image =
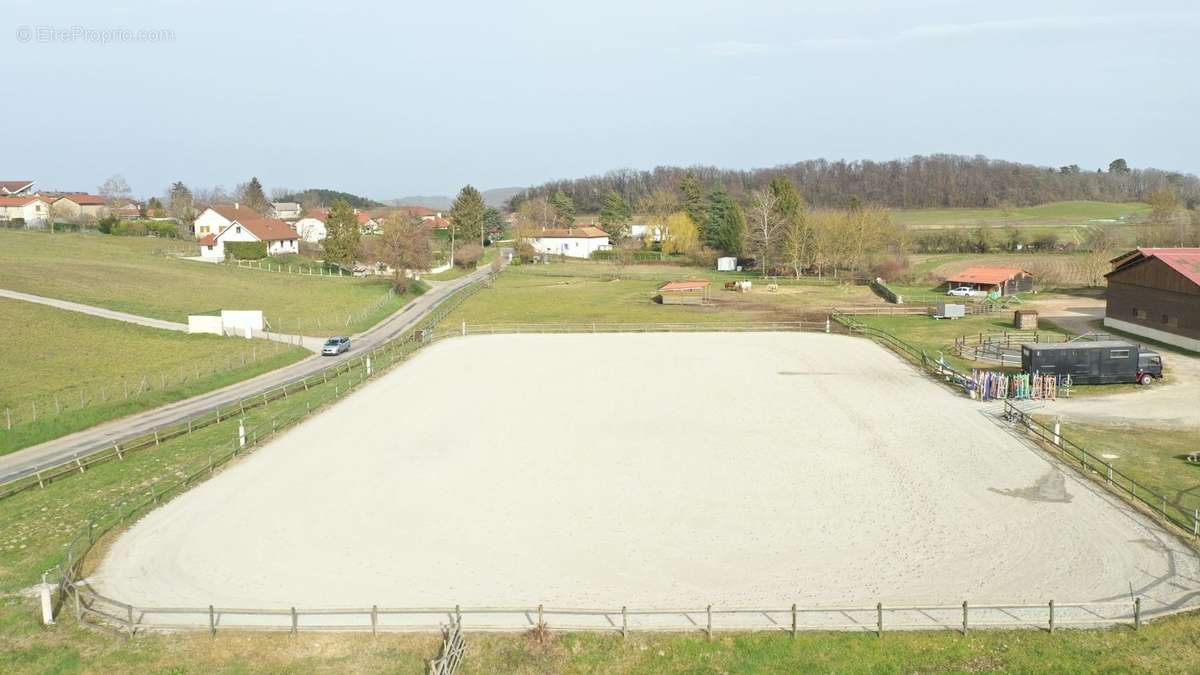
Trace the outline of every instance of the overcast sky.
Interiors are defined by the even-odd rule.
[[[1095,169],[1122,155],[1132,164],[1200,173],[1196,120],[1200,118],[1200,10],[1194,2],[892,0],[742,1],[430,2],[159,0],[4,0],[0,53],[8,95],[1,114],[0,179],[35,179],[42,189],[93,190],[108,174],[122,173],[139,196],[161,193],[172,180],[229,187],[256,174],[267,187],[332,187],[382,199],[411,194],[451,194],[467,181],[481,188],[523,185],[623,168],[700,164],[749,169],[811,158],[880,159],[944,152]],[[77,26],[87,30],[172,31],[165,40],[73,32]]]

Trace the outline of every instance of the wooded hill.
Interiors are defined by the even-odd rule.
[[[657,189],[674,189],[682,177],[691,171],[707,187],[723,186],[735,199],[746,196],[753,190],[765,188],[774,177],[783,176],[793,181],[811,206],[845,208],[854,202],[896,208],[932,208],[1022,206],[1067,200],[1138,201],[1165,185],[1173,186],[1189,209],[1200,203],[1200,180],[1195,175],[1152,169],[1130,169],[1122,159],[1114,160],[1105,171],[1085,171],[1074,165],[1055,168],[991,159],[982,156],[932,155],[883,162],[810,160],[765,169],[731,170],[707,166],[683,167],[660,166],[648,171],[621,169],[598,176],[548,182],[514,195],[509,204],[514,210],[525,200],[540,197],[550,198],[559,190],[572,197],[579,212],[599,212],[608,193],[614,190],[633,205]]]

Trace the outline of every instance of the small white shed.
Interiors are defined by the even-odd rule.
[[[737,258],[730,256],[728,257],[721,257],[717,259],[717,271],[736,271],[737,263]]]

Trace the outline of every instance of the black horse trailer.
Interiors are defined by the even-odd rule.
[[[1113,340],[1085,341],[1050,344],[1026,344],[1022,346],[1022,369],[1029,373],[1069,375],[1073,384],[1149,383],[1153,378],[1162,378],[1162,360],[1157,353],[1128,342]]]

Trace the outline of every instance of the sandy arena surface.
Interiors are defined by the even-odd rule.
[[[971,401],[952,395],[868,340],[820,334],[633,334],[625,335],[485,336],[448,339],[143,519],[117,540],[91,581],[103,594],[140,606],[311,607],[515,606],[620,607],[842,605],[897,603],[1128,601],[1133,593],[1146,597],[1148,611],[1183,605],[1200,589],[1198,557],[1143,517],[1020,442]]]

